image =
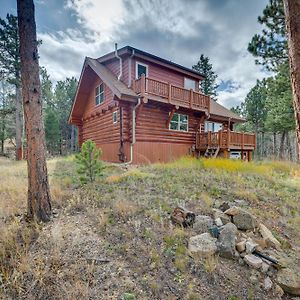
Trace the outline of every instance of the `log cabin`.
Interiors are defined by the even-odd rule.
[[[93,140],[102,151],[102,159],[106,161],[139,164],[158,162],[167,162],[188,154],[198,156],[215,157],[219,156],[228,158],[234,154],[245,160],[251,160],[253,151],[255,147],[255,134],[234,131],[232,125],[246,121],[201,92],[199,84],[205,77],[196,71],[138,49],[128,46],[118,49],[116,45],[115,51],[95,59],[86,57],[83,66],[73,105],[69,117],[69,123],[77,126],[79,146],[87,139]]]

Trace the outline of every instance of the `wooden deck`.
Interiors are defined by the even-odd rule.
[[[210,98],[202,93],[191,90],[186,89],[169,83],[146,77],[143,74],[141,77],[133,82],[133,89],[135,92],[143,97],[150,98],[160,102],[172,104],[179,107],[190,108],[196,110],[203,111],[209,113],[210,111]]]
[[[220,149],[233,150],[254,150],[256,145],[255,134],[246,133],[242,132],[236,132],[228,130],[224,131],[225,130],[221,130],[217,132],[210,132],[212,131],[200,133],[196,133],[196,150],[204,150],[208,148],[208,147],[215,148],[219,147]]]

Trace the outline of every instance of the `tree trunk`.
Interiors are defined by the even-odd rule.
[[[46,161],[46,156],[45,135],[42,114],[42,104],[38,57],[37,45],[36,28],[34,13],[34,7],[33,0],[17,0],[18,14],[18,19],[20,43],[21,73],[24,111],[27,143],[27,156],[28,178],[28,217],[42,221],[49,221],[51,214],[51,200],[49,188]]]
[[[16,88],[16,101],[15,105],[16,109],[16,135],[16,160],[21,160],[23,157],[22,136],[23,134],[23,120],[22,105],[22,101],[21,88],[18,83],[15,88]]]
[[[265,156],[265,135],[264,131],[262,131],[261,136],[261,142],[262,154],[262,158],[266,157]]]
[[[277,139],[276,132],[274,132],[273,135],[273,153],[275,159],[277,156]]]
[[[287,146],[289,158],[290,161],[293,161],[292,146],[291,148],[290,136],[288,131],[286,136]]]
[[[282,134],[280,144],[279,154],[279,158],[282,160],[284,157],[284,143],[286,135],[286,131],[283,131]]]
[[[71,125],[71,140],[70,145],[71,143],[70,147],[71,149],[71,153],[74,152],[75,138],[75,126],[73,125]]]
[[[297,150],[298,155],[297,159],[300,163],[300,49],[300,0],[284,0],[285,15],[288,38],[289,59],[291,79],[293,95],[293,103],[295,114],[296,128]]]

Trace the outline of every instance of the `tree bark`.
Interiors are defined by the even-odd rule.
[[[16,124],[15,129],[16,127],[16,160],[22,160],[23,156],[22,135],[23,137],[23,119],[22,106],[22,102],[21,87],[17,83],[15,88],[16,90],[16,99],[15,103],[16,111],[15,110],[16,121],[15,119]]]
[[[28,190],[28,216],[39,221],[49,221],[51,214],[51,200],[49,188],[46,161],[46,156],[45,135],[42,114],[42,104],[38,57],[37,45],[36,28],[34,13],[34,5],[32,0],[17,0],[20,43],[21,73],[24,113],[27,143]]]
[[[282,160],[284,157],[284,143],[286,135],[286,131],[283,131],[282,134],[280,143],[279,154],[279,158]]]
[[[288,37],[288,42],[289,58],[291,79],[293,95],[293,103],[295,115],[296,126],[297,152],[297,161],[300,162],[300,0],[284,0],[284,4],[286,24]]]
[[[293,156],[291,143],[290,138],[289,132],[287,132],[286,138],[288,153],[290,162],[291,161],[293,161]]]
[[[277,155],[277,139],[276,132],[274,132],[273,135],[273,153],[275,159]]]

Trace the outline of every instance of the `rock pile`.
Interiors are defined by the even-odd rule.
[[[267,291],[273,290],[278,295],[283,294],[283,291],[298,296],[300,295],[300,275],[297,271],[287,268],[283,268],[280,260],[278,259],[283,253],[280,242],[275,238],[270,230],[263,224],[258,222],[255,216],[244,209],[237,206],[231,206],[224,201],[218,208],[214,208],[212,212],[213,217],[204,215],[196,215],[193,224],[189,224],[197,235],[190,237],[188,244],[188,250],[192,256],[196,255],[202,257],[206,257],[211,256],[217,253],[222,257],[227,258],[236,259],[241,263],[261,272],[265,277],[263,284],[264,289]]]

